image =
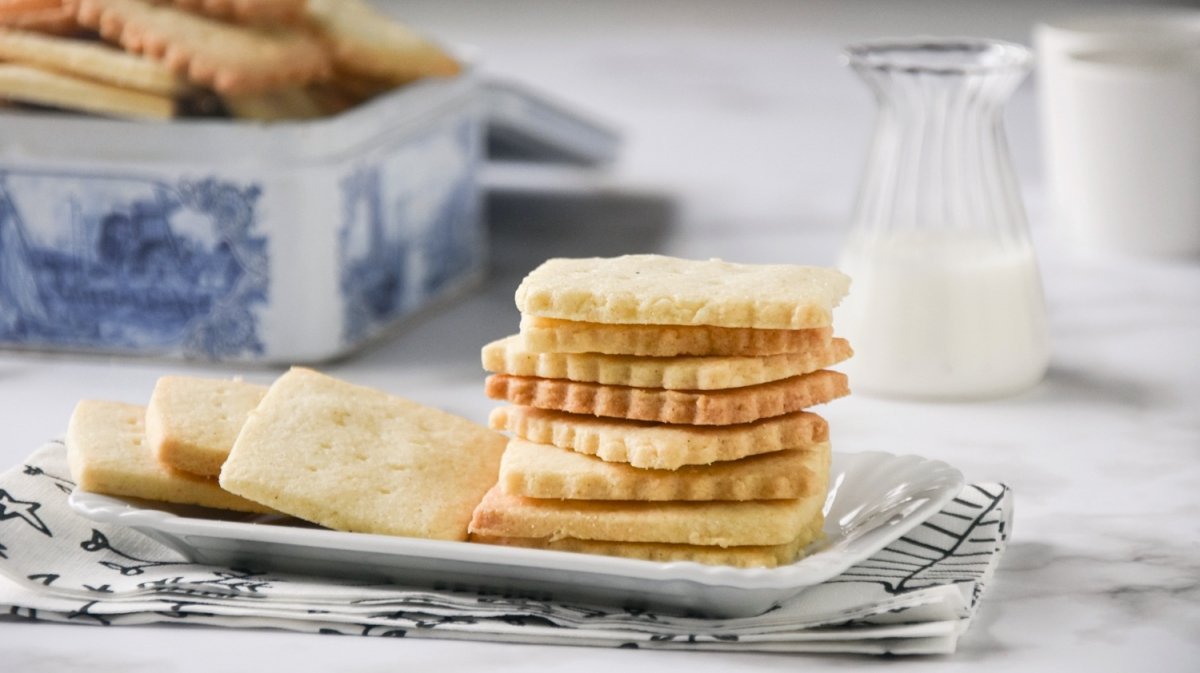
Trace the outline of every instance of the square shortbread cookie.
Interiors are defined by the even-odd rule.
[[[520,323],[520,335],[524,348],[530,352],[549,353],[596,353],[661,357],[682,356],[762,356],[789,353],[799,353],[826,347],[832,337],[832,327],[823,327],[794,330],[735,328],[702,325],[641,325],[582,322],[522,315]]]
[[[222,490],[215,479],[201,477],[170,469],[158,462],[145,438],[144,407],[116,402],[83,400],[76,406],[69,423],[66,440],[70,470],[77,487],[85,491],[183,504],[188,504],[240,511],[268,513],[270,508]]]
[[[756,357],[724,356],[692,357],[648,357],[591,353],[546,353],[527,350],[520,335],[514,335],[485,345],[481,352],[482,365],[487,370],[516,376],[561,379],[610,385],[679,390],[712,390],[744,387],[809,373],[847,359],[852,351],[845,339],[834,339],[822,345],[802,352]]]
[[[724,500],[729,501],[792,499],[826,492],[830,459],[829,443],[821,443],[809,449],[785,450],[709,465],[683,467],[677,470],[649,470],[636,468],[624,463],[615,463],[547,444],[539,444],[514,437],[509,443],[501,464],[500,484],[506,494],[535,498],[579,500],[696,501]]]
[[[146,411],[146,428],[147,440],[160,461],[176,469],[204,476],[217,477],[247,417],[266,393],[267,387],[236,380],[206,379],[182,376],[164,376],[156,384]]]
[[[472,510],[496,480],[506,437],[466,419],[370,388],[354,385],[307,369],[294,368],[279,378],[247,420],[222,470],[219,481],[224,488],[303,519],[338,530],[464,541]]]
[[[709,391],[681,391],[605,385],[564,380],[492,374],[484,381],[487,396],[515,404],[582,414],[677,424],[704,425],[725,425],[740,424],[789,413],[831,401],[850,393],[846,376],[833,370],[821,370],[811,373],[747,387]]]
[[[622,419],[601,418],[524,406],[501,406],[490,412],[489,423],[493,429],[507,431],[532,442],[551,444],[613,462],[628,463],[637,468],[675,470],[687,465],[703,465],[788,449],[809,448],[828,439],[828,425],[823,418],[811,412],[801,411],[739,425],[717,426],[670,425]]]
[[[677,544],[728,546],[767,546],[790,543],[820,513],[825,499],[825,492],[797,499],[735,502],[716,501],[676,502],[599,501],[537,499],[505,494],[499,485],[490,490],[476,509],[470,524],[470,534],[494,537],[542,538],[554,541],[568,538],[617,542],[651,542]]]
[[[793,541],[778,545],[722,547],[713,545],[699,545],[600,541],[569,538],[560,539],[472,536],[470,541],[490,544],[623,557],[658,562],[678,562],[683,561],[743,568],[764,567],[777,567],[795,562],[803,549],[821,537],[824,518],[819,509]]]
[[[798,329],[830,326],[832,311],[849,289],[849,278],[835,269],[803,266],[735,264],[719,260],[697,261],[654,255],[631,255],[613,258],[550,259],[524,277],[516,292],[516,305],[523,315],[598,323],[676,325],[707,325],[769,329]]]

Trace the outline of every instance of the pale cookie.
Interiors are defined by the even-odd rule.
[[[198,505],[239,511],[268,513],[269,508],[222,490],[215,480],[172,470],[158,462],[145,439],[143,407],[124,403],[84,400],[77,405],[69,422],[66,441],[70,470],[77,487],[83,491],[183,504]]]
[[[832,337],[832,329],[827,327],[796,330],[776,330],[706,326],[639,325],[615,325],[521,316],[520,333],[525,349],[534,352],[625,354],[643,356],[758,356],[803,352],[827,346]]]
[[[330,45],[334,61],[339,70],[382,79],[395,84],[405,83],[422,77],[435,76],[447,77],[457,74],[461,68],[458,62],[435,44],[401,23],[393,20],[361,0],[309,0],[309,16]]]
[[[845,374],[829,370],[821,371],[758,385],[726,390],[693,392],[613,386],[570,381],[492,374],[485,382],[486,395],[494,399],[506,400],[514,404],[583,414],[667,423],[698,425],[731,425],[781,415],[831,401],[850,393]]]
[[[473,508],[497,479],[499,465],[505,445],[505,436],[451,414],[379,391],[344,382],[307,369],[294,368],[279,378],[247,420],[222,470],[219,482],[224,488],[303,519],[337,530],[465,541]]]
[[[161,63],[101,44],[50,36],[20,30],[0,29],[0,61],[17,62],[121,87],[168,96],[176,95],[184,88],[184,82]]]
[[[590,353],[540,353],[526,350],[518,334],[485,345],[481,351],[482,366],[489,371],[519,376],[590,382],[610,385],[677,390],[714,390],[743,387],[787,378],[815,371],[846,359],[851,352],[847,341],[836,339],[821,347],[803,352],[756,357],[721,356],[699,357],[647,357]]]
[[[656,255],[632,255],[614,258],[549,259],[526,276],[516,291],[516,306],[525,315],[577,321],[615,324],[702,325],[764,329],[798,329],[830,326],[832,311],[849,289],[849,278],[833,268],[738,264],[718,260],[694,261]]]
[[[81,24],[97,29],[107,39],[117,42],[128,51],[145,54],[162,61],[175,72],[186,75],[192,82],[211,87],[223,94],[248,93],[305,84],[328,77],[332,68],[325,51],[316,39],[302,30],[252,27],[225,23],[144,0],[72,0],[78,3],[77,18]]]
[[[478,543],[623,557],[658,562],[689,562],[745,568],[763,567],[772,568],[795,562],[803,549],[821,537],[824,518],[818,513],[803,529],[793,541],[779,545],[726,547],[698,545],[601,541],[566,538],[552,541],[545,538],[529,538],[472,536],[470,541]]]
[[[174,113],[174,101],[169,97],[115,87],[29,66],[0,63],[0,98],[15,101],[111,116],[155,120],[170,119]]]
[[[506,494],[535,498],[582,500],[695,501],[725,500],[730,501],[792,499],[825,492],[827,486],[830,452],[829,443],[821,443],[809,449],[785,450],[710,465],[681,467],[677,470],[651,470],[636,468],[624,463],[615,463],[547,444],[539,444],[514,437],[509,443],[501,464],[499,483]]]
[[[173,468],[198,475],[214,477],[218,476],[237,436],[251,411],[258,405],[268,389],[264,386],[233,380],[207,379],[179,376],[165,376],[158,380],[150,398],[146,414],[146,433],[148,443],[160,461]]]
[[[494,408],[489,419],[491,428],[511,432],[516,436],[536,443],[551,444],[612,462],[627,463],[637,468],[675,470],[687,465],[704,465],[789,449],[803,449],[828,440],[828,423],[815,413],[801,411],[745,424],[722,426],[667,425],[619,419],[607,419],[523,406]]]
[[[179,8],[198,13],[217,19],[243,23],[267,24],[274,23],[296,23],[302,21],[305,15],[306,0],[167,0],[172,4]]]
[[[821,512],[825,497],[824,493],[798,499],[736,502],[660,502],[592,501],[536,499],[504,494],[499,486],[490,490],[476,509],[470,525],[471,534],[495,537],[544,538],[554,541],[569,538],[618,542],[649,542],[716,546],[777,545],[791,543]]]

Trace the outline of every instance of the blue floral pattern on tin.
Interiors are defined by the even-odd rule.
[[[101,174],[0,170],[0,344],[161,354],[178,353],[191,357],[217,359],[262,353],[255,308],[267,302],[267,238],[257,234],[255,207],[261,191],[258,185],[242,186],[213,179],[173,183],[137,177]]]
[[[365,159],[341,180],[342,220],[339,236],[340,290],[344,300],[343,342],[356,343],[372,336],[404,315],[453,288],[481,266],[484,245],[478,221],[480,214],[475,178],[479,162],[479,140],[476,120],[465,117],[430,131],[400,147],[387,149],[378,160]]]

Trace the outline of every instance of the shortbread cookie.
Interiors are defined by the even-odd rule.
[[[116,49],[103,44],[51,36],[20,30],[0,29],[0,60],[33,66],[116,86],[167,96],[175,95],[183,89],[184,82],[161,63]]]
[[[673,470],[651,470],[636,468],[624,463],[607,462],[597,458],[548,444],[538,444],[514,437],[509,443],[501,464],[499,483],[506,494],[535,498],[587,500],[685,501],[727,500],[731,501],[791,499],[823,493],[827,487],[830,453],[829,443],[821,443],[809,449],[786,450],[703,466],[689,466]]]
[[[198,13],[217,19],[243,23],[265,24],[278,23],[296,23],[302,21],[305,15],[306,0],[167,0],[172,4],[179,8]]]
[[[73,7],[69,6],[62,0],[10,0],[0,4],[0,26],[57,35],[66,35],[76,32],[79,28]]]
[[[15,101],[111,116],[155,120],[164,120],[172,117],[175,106],[171,97],[119,88],[29,66],[0,63],[0,98]]]
[[[293,368],[276,381],[243,427],[219,477],[223,488],[303,519],[338,530],[464,541],[473,508],[497,479],[500,460],[506,443],[504,436],[462,418],[379,391],[344,382],[307,369]]]
[[[532,442],[551,444],[612,462],[627,463],[640,469],[674,470],[686,465],[703,465],[783,450],[809,448],[828,439],[828,425],[823,418],[811,412],[801,411],[745,424],[722,426],[667,425],[618,419],[607,419],[523,406],[507,406],[494,409],[489,418],[491,428],[506,431]]]
[[[309,16],[329,43],[335,64],[339,70],[381,79],[398,84],[429,76],[453,76],[460,71],[460,64],[434,43],[402,24],[382,14],[362,0],[309,0]]]
[[[487,344],[482,350],[482,366],[489,371],[519,376],[590,382],[611,385],[678,390],[713,390],[743,387],[778,380],[812,372],[848,358],[851,352],[848,343],[842,339],[836,339],[821,347],[802,352],[758,357],[721,356],[703,357],[646,357],[589,353],[539,353],[526,350],[518,334]]]
[[[259,403],[268,389],[264,386],[233,380],[208,379],[180,376],[165,376],[158,380],[150,398],[146,414],[146,433],[148,443],[160,461],[173,468],[203,476],[217,477],[247,417]]]
[[[550,379],[493,374],[485,382],[486,395],[494,399],[506,400],[514,404],[583,414],[667,423],[698,425],[728,425],[748,422],[793,412],[847,395],[849,391],[845,375],[831,370],[820,371],[754,386],[723,390],[694,392],[614,386]]]
[[[479,543],[624,557],[657,562],[689,562],[745,568],[762,567],[771,568],[793,563],[805,547],[820,538],[824,519],[819,513],[804,528],[796,539],[788,543],[778,545],[725,547],[700,545],[598,541],[567,538],[552,541],[546,538],[528,538],[472,536],[470,541]]]
[[[78,488],[90,492],[249,512],[271,512],[269,508],[222,490],[215,480],[172,470],[158,462],[145,439],[144,407],[114,402],[83,400],[76,406],[69,423],[66,440],[70,470]]]
[[[775,330],[708,326],[622,325],[572,321],[526,316],[521,316],[520,331],[524,348],[531,352],[588,353],[621,354],[645,356],[758,356],[804,352],[826,347],[832,337],[832,329],[827,327],[797,330]]]
[[[248,93],[304,84],[327,77],[331,71],[330,61],[325,51],[316,39],[301,29],[250,27],[222,22],[143,0],[72,0],[78,4],[77,18],[81,24],[97,29],[106,38],[117,42],[128,51],[145,54],[162,61],[175,72],[186,75],[192,82],[211,87],[223,94]]]
[[[591,501],[536,499],[506,494],[497,486],[490,490],[476,509],[470,527],[471,534],[495,537],[539,538],[555,541],[565,538],[619,542],[649,542],[716,546],[777,545],[790,543],[821,513],[825,495],[819,494],[799,499],[737,502],[663,502]]]
[[[718,260],[694,261],[656,255],[632,255],[614,258],[549,259],[526,276],[516,291],[516,306],[525,315],[577,321],[615,324],[704,325],[765,329],[798,329],[830,326],[832,311],[849,289],[849,278],[833,268],[737,264]]]

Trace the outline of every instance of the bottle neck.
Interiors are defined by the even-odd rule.
[[[1003,124],[1004,105],[1025,74],[1019,70],[962,73],[917,71],[883,68],[858,68],[880,103],[872,149],[855,216],[852,239],[892,236],[954,236],[993,241],[1005,247],[1028,247],[1026,220],[1007,147]]]

